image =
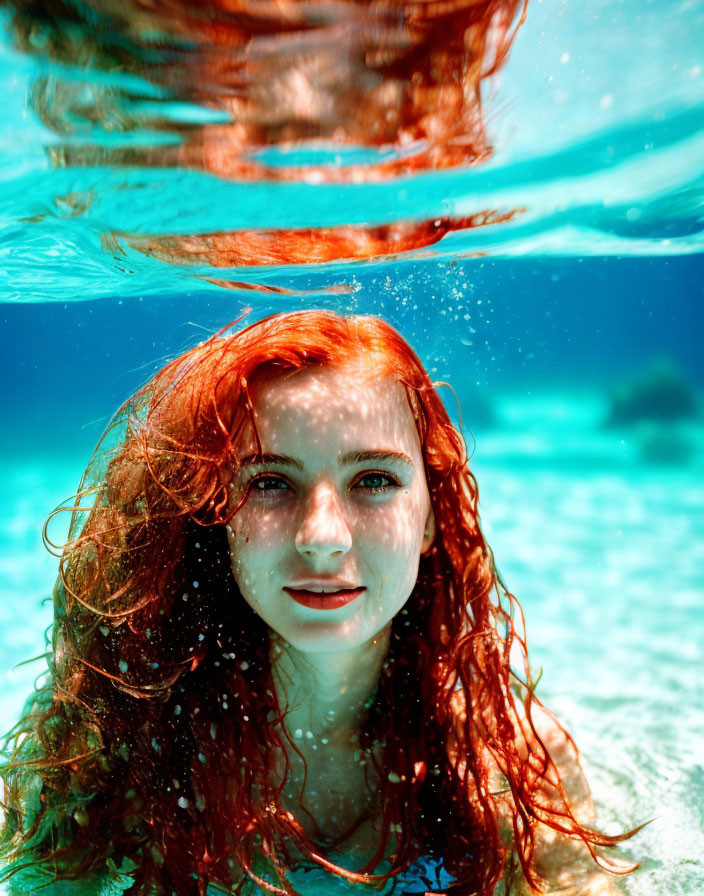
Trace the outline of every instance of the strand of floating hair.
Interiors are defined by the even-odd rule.
[[[512,33],[507,32],[504,38],[503,44],[504,48],[510,48],[512,45],[518,30],[526,20],[527,12],[528,0],[523,0],[523,6],[520,18],[515,23],[513,27]],[[491,67],[488,72],[483,73],[483,77],[493,74],[501,63],[497,59],[497,64]],[[508,49],[504,49],[504,59],[508,52]]]
[[[46,657],[51,654],[44,652],[33,657],[20,661],[13,666],[13,671],[19,668]]]
[[[548,750],[533,723],[530,704],[532,700],[539,705],[556,721],[554,714],[547,710],[533,692],[533,687],[522,682],[529,690],[532,698],[526,702],[527,719],[532,733],[542,748],[543,754],[542,767],[538,769],[534,768],[529,757],[527,766],[543,780],[547,770],[551,768],[556,772],[557,783],[551,782],[557,789],[565,808],[561,811],[555,807],[547,808],[536,803],[534,816],[539,822],[546,823],[546,819],[550,819],[550,826],[563,834],[581,839],[595,862],[606,870],[615,873],[626,874],[638,867],[638,862],[626,869],[616,870],[609,859],[600,857],[596,852],[595,846],[613,846],[630,835],[636,833],[650,822],[646,822],[625,835],[612,836],[601,834],[591,829],[585,834],[574,830],[579,825],[574,816],[561,779]],[[521,718],[517,713],[515,719],[525,739],[527,740],[525,728]],[[578,752],[572,737],[557,723],[559,727],[574,750]],[[562,824],[556,820],[560,818],[565,819],[572,823]],[[516,804],[522,818],[527,821],[520,809],[520,803]],[[520,679],[513,670],[512,675],[520,682]]]
[[[130,586],[129,580],[119,588],[108,596],[105,600],[106,605],[112,603],[124,594]],[[126,612],[127,616],[134,613],[152,601],[149,598],[146,603],[137,605],[137,608],[133,607]],[[143,547],[148,547],[151,542],[147,542]],[[101,613],[101,615],[109,615],[101,612]],[[133,550],[137,550],[136,546]]]
[[[503,613],[505,617],[513,623],[516,607],[518,607],[522,620],[522,628],[525,633],[525,621],[522,608],[513,594],[509,591],[497,569],[494,554],[492,548],[484,540],[484,548],[491,565],[494,581],[492,588],[496,593],[498,598],[497,611]],[[514,630],[514,634],[527,654],[527,648],[525,638],[521,638]],[[502,598],[508,598],[509,608],[508,612],[502,605]],[[478,507],[479,495],[479,490],[475,480],[476,503]]]
[[[216,517],[216,525],[220,522],[219,515],[222,508],[226,506],[228,502],[227,490],[221,484],[216,482],[211,487],[200,502],[190,511],[191,516],[195,523],[202,526],[210,525],[206,522],[201,522],[196,515],[206,507],[214,513]],[[220,491],[224,491],[221,499],[216,504],[216,497]]]
[[[82,706],[88,716],[96,716],[95,710],[88,705],[85,701],[81,699],[74,693],[63,687],[60,683],[55,681],[54,686],[55,691],[64,699],[64,702],[72,702]],[[72,656],[76,656],[75,652]]]
[[[91,454],[89,461],[81,478],[77,494],[80,495],[97,488],[93,486],[88,489],[83,490],[83,485],[89,475],[94,460],[97,456],[103,443],[112,430],[116,428],[121,421],[122,415],[129,410],[132,398],[129,398],[113,413]]]
[[[207,462],[213,460],[213,456],[186,450],[181,443],[176,438],[164,433],[158,427],[152,426],[152,436],[157,438],[166,443],[170,443],[172,447],[168,449],[171,454],[188,457],[197,460]],[[161,452],[163,448],[155,449],[147,444],[145,445],[146,450],[151,451],[157,450]]]
[[[222,525],[227,525],[244,505],[247,499],[247,491],[246,488],[236,506],[231,509],[221,521]],[[232,438],[235,440],[244,426],[244,419],[238,426]],[[232,480],[229,484],[228,488],[232,488],[233,483]]]
[[[205,527],[209,525],[219,525],[223,523],[223,519],[220,515],[223,508],[227,506],[228,502],[228,497],[227,490],[224,489],[222,498],[219,502],[215,503],[215,497],[211,498],[209,504],[211,505],[210,509],[214,515],[216,521],[212,522],[202,521],[193,514],[193,519],[196,524]],[[194,513],[194,514],[205,505],[205,500]],[[222,487],[223,486],[218,486],[218,492]]]
[[[345,878],[354,882],[371,884],[369,883],[379,882],[386,879],[386,875],[375,875],[351,871],[340,866],[330,861],[315,851],[311,851],[310,855],[313,860],[322,867],[334,873],[338,874],[342,871]],[[293,835],[294,842],[298,841],[298,845],[305,844],[307,839],[304,834],[300,825],[291,812],[287,812],[286,815],[287,822],[284,828],[288,830],[289,835]]]
[[[230,329],[238,324],[254,310],[251,306],[244,306],[239,316],[218,331],[210,337],[213,340],[218,338],[225,334]]]
[[[152,542],[148,541],[137,547],[116,549],[115,546],[108,544],[99,537],[96,533],[80,536],[74,539],[70,539],[64,546],[64,550],[70,543],[74,548],[83,542],[90,541],[95,545],[108,551],[113,551],[118,550],[122,553],[126,553],[149,546]],[[101,531],[101,535],[122,531],[122,527],[118,524],[105,528]],[[57,511],[64,510],[69,510],[72,508],[57,508]]]
[[[56,767],[66,765],[91,756],[102,751],[105,748],[103,747],[93,749],[81,754],[52,762],[52,767]],[[24,760],[13,764],[13,768],[22,768],[43,767],[44,759],[34,759],[32,760]]]
[[[185,511],[186,507],[185,502],[181,501],[164,483],[159,480],[154,471],[149,457],[150,447],[145,444],[144,462],[153,481],[159,488],[171,498],[175,505]],[[188,452],[182,452],[187,456],[188,456]]]
[[[251,866],[245,868],[247,876],[255,882],[261,888],[268,892],[276,894],[276,896],[291,896],[290,891],[285,890],[272,884],[260,877],[252,870],[251,871]]]
[[[180,676],[180,672],[175,672],[170,679],[162,682],[158,685],[147,685],[137,686],[128,683],[119,677],[109,673],[105,670],[95,666],[75,653],[72,658],[74,658],[97,673],[120,684],[137,696],[142,696],[148,700],[149,692],[157,692],[174,684]]]
[[[112,619],[122,618],[133,614],[144,607],[149,605],[152,599],[148,598],[128,610],[117,612],[113,612],[105,611],[91,605],[70,588],[67,583],[63,570],[63,565],[60,565],[60,572],[62,583],[68,594],[76,600],[86,609],[103,618]],[[126,589],[127,585],[124,585],[116,594],[120,593]]]
[[[218,333],[205,343],[210,345],[212,351],[219,349],[220,353],[220,361],[229,354],[229,339],[220,339],[218,342]],[[226,375],[224,372],[221,381]]]
[[[149,456],[150,452],[154,450],[147,444],[143,455],[145,464],[155,484],[165,493],[171,498],[175,505],[183,511],[187,510],[191,515],[197,512],[207,503],[208,499],[207,494],[200,502],[193,506],[190,506],[178,496],[155,475]],[[215,462],[213,457],[201,455],[185,450],[172,450],[171,453],[210,463]],[[174,442],[168,436],[164,440]]]
[[[260,436],[256,424],[254,414],[254,410],[249,390],[249,386],[246,376],[241,376],[241,388],[244,394],[246,406],[255,437],[256,445],[256,455],[262,455],[262,448]]]
[[[48,528],[54,517],[61,513],[79,513],[83,512],[88,513],[94,508],[75,505],[70,507],[58,507],[53,510],[48,517],[45,522],[42,529],[42,542],[46,551],[55,557],[60,558],[68,545],[74,540],[69,538],[63,545],[56,544],[48,537]],[[79,498],[82,494],[78,492],[74,497]]]
[[[444,381],[439,381],[432,384],[434,389],[443,386],[449,388],[452,393],[456,403],[459,421],[459,434],[463,442],[465,455],[464,462],[466,464],[471,456],[468,450],[465,436],[461,406],[456,392],[451,383]],[[474,444],[472,455],[476,447],[476,440],[473,433],[470,431]]]
[[[226,378],[227,374],[223,373],[223,374],[212,387],[212,400],[218,426],[221,432],[229,443],[231,439],[231,434],[221,418],[218,405],[216,398],[218,387]]]

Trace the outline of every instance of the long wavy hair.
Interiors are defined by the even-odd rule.
[[[115,870],[127,860],[135,882],[129,893],[204,896],[209,881],[232,887],[248,876],[275,893],[295,893],[287,874],[303,858],[349,880],[379,884],[423,855],[437,856],[455,880],[452,894],[488,896],[517,856],[529,886],[541,887],[534,857],[536,832],[542,825],[585,843],[591,853],[619,842],[577,822],[556,767],[531,718],[536,705],[517,600],[503,588],[478,522],[478,495],[462,436],[451,421],[419,358],[391,325],[370,316],[343,317],[327,310],[274,315],[235,332],[228,328],[167,365],[120,409],[96,450],[80,486],[54,592],[55,617],[48,683],[36,692],[21,722],[10,732],[11,760],[4,766],[6,819],[1,842],[8,876],[23,868],[39,869],[45,880],[85,878]],[[272,774],[281,746],[281,711],[274,696],[266,624],[244,603],[231,572],[225,525],[237,511],[230,484],[237,470],[240,444],[254,421],[249,389],[254,377],[318,366],[340,367],[361,357],[372,374],[393,377],[403,385],[417,427],[437,530],[433,547],[421,559],[417,583],[405,608],[393,621],[390,648],[360,741],[377,765],[381,818],[377,853],[357,872],[335,866],[281,802],[283,784]],[[511,837],[501,830],[499,801],[509,799]],[[524,668],[511,670],[512,651]]]

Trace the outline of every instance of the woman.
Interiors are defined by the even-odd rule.
[[[600,869],[626,870],[595,851],[623,840],[590,828],[590,802],[573,743],[534,696],[524,643],[515,621],[518,604],[503,588],[478,524],[476,483],[467,467],[466,449],[416,354],[388,324],[373,318],[309,311],[270,317],[231,335],[219,334],[167,365],[121,411],[95,454],[82,483],[57,583],[50,685],[39,692],[17,730],[13,760],[5,769],[8,812],[3,841],[11,872],[34,865],[32,881],[116,879],[115,892],[186,895],[210,892],[301,892],[310,867],[326,875],[319,894],[345,880],[403,892],[493,893],[501,880],[506,892],[539,891],[551,883],[588,893],[611,893],[610,879]],[[512,648],[523,657],[525,682],[509,667]]]

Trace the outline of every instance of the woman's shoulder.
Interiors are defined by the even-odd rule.
[[[594,821],[594,810],[590,790],[580,763],[578,751],[572,739],[550,711],[536,700],[530,704],[530,712],[518,717],[515,727],[514,751],[521,760],[526,760],[531,754],[548,755],[552,763],[552,772],[547,769],[542,779],[543,796],[559,804],[565,796],[578,822],[588,824]],[[482,759],[488,772],[490,789],[498,796],[504,795],[504,799],[498,798],[500,809],[509,810],[509,816],[513,816],[513,807],[499,758],[485,743],[481,752]],[[459,736],[466,718],[466,697],[462,689],[458,689],[453,695],[452,710]],[[457,740],[448,745],[448,752],[452,761],[461,764],[460,735]]]

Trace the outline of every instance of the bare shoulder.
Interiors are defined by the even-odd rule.
[[[605,871],[595,860],[593,851],[579,834],[580,829],[594,829],[596,819],[593,801],[574,741],[551,713],[536,701],[530,705],[530,720],[525,712],[517,726],[515,746],[520,759],[529,761],[531,756],[539,757],[537,765],[541,769],[535,806],[545,808],[544,817],[552,816],[563,830],[557,830],[549,824],[538,821],[534,829],[533,871],[543,880],[543,893],[564,896],[619,896],[618,877]],[[508,786],[498,759],[486,746],[483,755],[488,773],[488,784],[498,810],[498,821],[504,842],[509,845],[513,838],[514,822],[517,816],[524,816],[525,810],[516,806],[514,794]],[[466,720],[465,695],[459,690],[453,695],[452,709],[459,729]],[[448,757],[461,768],[462,760],[459,736],[448,748]],[[624,872],[634,867],[609,855],[607,861],[612,870]],[[531,896],[535,893],[525,880],[518,881],[511,877],[520,896]],[[570,832],[570,813],[576,824]],[[546,752],[551,762],[542,763]]]
[[[536,871],[548,884],[547,892],[572,896],[618,896],[621,892],[615,875],[606,872],[598,865],[586,843],[579,836],[563,834],[544,824],[540,824],[536,831],[534,863]],[[528,730],[525,747],[539,746],[535,741],[539,740],[547,751],[554,765],[555,772],[547,774],[543,788],[544,796],[559,807],[564,795],[577,822],[586,827],[593,826],[597,820],[591,792],[580,762],[578,750],[572,739],[550,712],[536,703],[532,708],[531,715],[535,732]],[[611,856],[608,861],[616,868],[620,863]],[[629,866],[624,862],[623,869]]]
[[[540,705],[533,705],[531,715],[536,734],[529,732],[527,736],[528,742],[537,736],[545,747],[553,762],[565,795],[578,822],[584,825],[592,824],[595,819],[595,812],[590,789],[579,759],[579,753],[572,739],[560,725],[552,714]],[[546,791],[551,792],[555,799],[559,799],[559,790],[551,786],[549,777],[545,785]]]

